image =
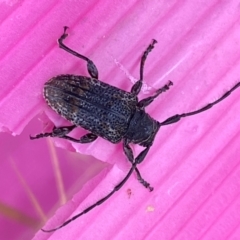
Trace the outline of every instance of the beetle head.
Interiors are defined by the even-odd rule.
[[[158,131],[160,127],[160,123],[152,118],[143,110],[137,110],[132,119],[129,125],[129,127],[127,133],[125,137],[131,142],[138,144],[145,147],[150,146],[151,146]]]

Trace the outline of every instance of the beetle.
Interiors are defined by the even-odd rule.
[[[93,61],[66,46],[63,42],[68,36],[67,31],[68,27],[64,26],[64,31],[58,40],[59,47],[71,54],[87,62],[87,67],[90,77],[65,74],[54,77],[45,83],[43,94],[44,98],[49,106],[56,112],[69,121],[74,125],[53,128],[52,132],[38,134],[34,137],[30,136],[31,139],[37,139],[45,137],[57,137],[80,143],[89,143],[95,141],[99,136],[114,144],[123,141],[123,150],[131,166],[130,170],[121,182],[107,195],[75,216],[68,220],[58,227],[49,230],[41,229],[45,232],[51,232],[63,227],[82,215],[88,212],[108,199],[125,184],[133,172],[135,172],[140,183],[151,191],[153,190],[149,183],[143,179],[137,167],[145,158],[154,141],[154,139],[161,126],[169,125],[178,122],[180,119],[201,113],[209,109],[223,100],[227,97],[240,86],[240,81],[217,100],[195,111],[175,115],[168,118],[164,121],[160,122],[152,118],[149,114],[145,112],[145,108],[150,104],[162,93],[168,90],[173,84],[171,81],[156,91],[154,95],[138,101],[138,95],[142,88],[143,80],[144,65],[148,55],[152,50],[157,42],[154,38],[142,55],[140,65],[140,78],[132,87],[130,92],[125,91],[103,82],[98,79],[98,71]],[[68,135],[72,130],[80,126],[90,132],[78,139],[73,138]],[[131,143],[138,144],[144,148],[135,158],[133,152],[129,144]]]

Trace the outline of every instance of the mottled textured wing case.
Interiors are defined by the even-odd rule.
[[[116,143],[120,141],[126,132],[131,118],[135,112],[136,109],[137,99],[133,94],[122,90],[93,78],[81,76],[67,75],[59,75],[46,82],[44,88],[44,96],[49,106],[59,114],[71,122],[75,125],[80,126],[87,130],[113,143]]]

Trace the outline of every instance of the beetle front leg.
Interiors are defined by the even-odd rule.
[[[140,79],[132,86],[131,93],[136,94],[134,95],[138,95],[141,89],[143,80],[143,74],[145,62],[147,58],[147,57],[150,52],[154,47],[154,43],[155,44],[158,42],[154,39],[153,38],[152,42],[147,48],[142,56],[141,60],[140,69]]]
[[[134,159],[132,150],[129,145],[127,141],[128,140],[124,140],[123,145],[123,149],[126,156],[131,163],[132,164],[137,164],[141,163],[144,159],[148,151],[149,151],[149,147],[148,147],[145,149],[139,154],[135,160]],[[135,173],[136,171],[138,181],[144,186],[144,187],[149,189],[149,191],[152,191],[153,189],[148,182],[143,179],[141,175],[139,170],[135,166]]]
[[[63,39],[64,40],[67,38],[68,34],[66,33],[68,28],[66,25],[64,28],[64,32],[58,40],[59,46],[59,47],[73,55],[77,57],[82,59],[87,62],[87,68],[89,73],[91,77],[98,79],[98,72],[97,68],[93,62],[93,61],[86,57],[80,54],[75,51],[74,51],[68,47],[63,43]]]
[[[148,188],[150,192],[154,190],[154,188],[150,186],[150,184],[143,179],[141,175],[139,170],[136,168],[135,169],[135,173],[136,171],[138,181],[146,188]]]
[[[58,128],[54,127],[52,132],[48,133],[43,133],[39,134],[34,137],[30,136],[30,140],[37,139],[45,137],[57,137],[69,140],[74,142],[81,143],[88,143],[92,142],[96,140],[98,136],[94,134],[90,133],[86,134],[79,139],[76,139],[66,135],[71,132],[77,126],[73,125],[72,126],[60,127]]]

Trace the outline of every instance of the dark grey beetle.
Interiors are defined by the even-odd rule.
[[[44,97],[48,105],[55,111],[73,124],[72,126],[59,127],[55,127],[51,133],[38,134],[30,139],[36,139],[44,137],[59,137],[79,143],[89,143],[95,141],[97,137],[101,137],[115,144],[123,140],[123,149],[126,156],[131,164],[131,168],[125,178],[107,195],[80,213],[76,215],[56,228],[48,230],[41,229],[46,232],[52,232],[62,227],[101,204],[122,187],[134,171],[140,183],[151,191],[154,189],[143,179],[137,167],[144,159],[153,143],[155,137],[160,127],[178,122],[182,118],[197,114],[207,110],[227,97],[237,88],[240,86],[240,83],[238,83],[217,100],[196,111],[175,115],[161,122],[155,120],[145,112],[145,108],[160,94],[168,90],[173,83],[171,81],[160,89],[158,89],[154,95],[139,101],[137,96],[141,90],[143,79],[143,73],[145,61],[149,53],[157,42],[155,39],[146,49],[141,59],[140,70],[140,78],[133,86],[130,93],[98,80],[98,71],[94,63],[86,57],[72,50],[62,43],[67,36],[67,27],[64,27],[64,32],[58,40],[59,47],[79,58],[87,62],[88,71],[91,77],[70,75],[61,75],[54,77],[44,84]],[[75,139],[66,135],[79,125],[90,132],[79,139]],[[146,148],[134,159],[132,150],[129,145],[131,143],[138,144]]]

